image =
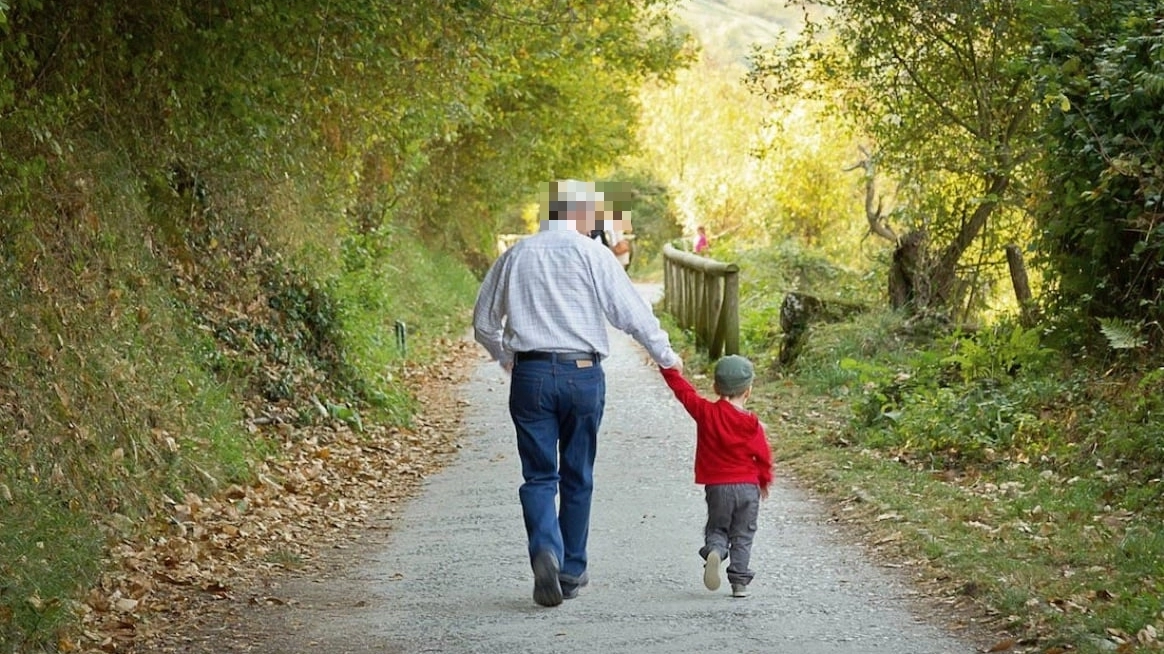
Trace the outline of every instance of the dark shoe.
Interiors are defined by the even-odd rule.
[[[713,591],[718,589],[721,583],[719,570],[721,559],[718,552],[713,551],[708,553],[705,564],[703,579],[706,588]]]
[[[560,586],[562,591],[562,596],[564,600],[573,599],[578,596],[580,588],[587,586],[589,581],[589,576],[586,570],[580,576],[576,578],[566,575],[559,575]]]
[[[553,553],[548,551],[541,551],[533,558],[532,565],[535,581],[533,596],[535,602],[542,606],[551,607],[559,605],[563,602],[563,594],[559,579],[559,565]]]

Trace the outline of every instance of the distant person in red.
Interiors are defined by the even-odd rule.
[[[702,226],[697,227],[697,235],[695,239],[693,249],[695,254],[702,254],[709,248],[709,243],[705,228]]]
[[[745,410],[744,406],[751,393],[754,371],[750,360],[737,355],[722,357],[716,364],[714,389],[719,398],[713,402],[702,397],[683,376],[680,368],[661,368],[663,377],[696,424],[695,483],[704,485],[707,510],[704,546],[698,551],[705,560],[703,582],[710,591],[720,588],[720,562],[730,560],[726,570],[733,597],[748,597],[747,587],[755,575],[749,567],[751,548],[756,530],[760,499],[768,497],[768,488],[773,478],[771,450],[763,426],[755,414]]]

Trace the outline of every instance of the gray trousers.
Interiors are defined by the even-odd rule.
[[[705,544],[700,550],[700,554],[705,560],[712,551],[718,552],[722,560],[730,560],[727,570],[728,582],[734,585],[748,585],[755,575],[749,568],[750,552],[757,526],[760,497],[759,485],[754,484],[705,485],[705,492],[708,514],[705,530]]]

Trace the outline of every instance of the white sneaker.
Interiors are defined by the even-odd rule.
[[[748,597],[750,593],[745,585],[739,584],[732,584],[731,588],[732,590],[731,596],[735,598],[744,598]]]
[[[706,588],[713,591],[718,589],[721,583],[719,569],[721,561],[719,554],[713,551],[708,554],[705,564],[703,579]]]

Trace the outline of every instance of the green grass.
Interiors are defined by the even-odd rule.
[[[908,325],[892,312],[874,311],[840,324],[815,325],[793,369],[763,369],[750,405],[768,425],[778,466],[821,495],[845,504],[845,515],[884,558],[922,563],[909,566],[940,603],[955,603],[976,614],[983,624],[1034,644],[1014,651],[1041,651],[1058,646],[1083,654],[1107,651],[1137,651],[1135,641],[1164,631],[1164,486],[1160,475],[1161,381],[1164,376],[1147,362],[1114,370],[1091,370],[1035,348],[1008,328],[973,337],[975,348]],[[692,340],[663,318],[677,346],[691,352]],[[702,355],[688,354],[688,366],[698,369],[708,365]],[[745,352],[756,360],[774,359],[775,350]],[[763,303],[751,303],[743,311],[763,310]]]
[[[188,212],[180,200],[148,198],[117,161],[97,157],[104,165],[78,202],[93,220],[56,215],[5,225],[9,238],[0,244],[0,417],[0,652],[52,651],[62,639],[77,641],[78,606],[102,574],[104,548],[123,539],[154,533],[165,514],[165,497],[212,493],[218,488],[251,480],[256,464],[280,451],[277,444],[244,429],[243,407],[260,402],[296,409],[309,420],[319,419],[303,389],[334,408],[335,418],[356,420],[369,402],[380,407],[380,418],[407,423],[415,404],[399,367],[438,355],[443,337],[460,335],[477,283],[455,257],[433,254],[408,233],[398,233],[376,257],[363,253],[343,267],[344,253],[328,233],[277,254],[255,242],[262,225],[246,216],[225,216],[198,231],[191,224],[158,219]],[[399,319],[409,325],[408,357],[396,351],[392,324]],[[309,235],[310,214],[285,216],[286,231]],[[273,561],[291,568],[297,563],[276,553]]]
[[[1069,645],[1080,653],[1105,651],[1113,633],[1132,639],[1145,628],[1160,629],[1164,605],[1160,587],[1164,574],[1164,537],[1157,526],[1164,517],[1160,479],[1143,475],[1138,462],[1109,454],[1129,443],[1153,438],[1152,427],[1121,435],[1124,445],[1108,443],[1087,457],[1080,449],[1090,426],[1111,424],[1138,402],[1134,394],[1125,394],[1125,402],[1112,402],[1109,391],[1084,400],[1089,388],[1104,382],[1100,376],[1063,375],[1053,366],[1038,376],[1016,378],[981,396],[977,403],[1019,404],[1021,414],[1038,415],[1037,436],[996,445],[984,458],[963,450],[926,454],[938,429],[975,435],[981,415],[939,403],[928,407],[919,401],[943,389],[923,384],[906,388],[897,402],[913,413],[933,411],[931,425],[902,438],[906,424],[867,423],[859,414],[869,388],[901,374],[919,375],[917,363],[936,359],[923,343],[897,337],[899,323],[892,315],[869,315],[851,324],[819,327],[791,379],[765,385],[759,394],[769,408],[768,424],[780,424],[774,414],[794,416],[778,433],[775,448],[780,462],[821,493],[840,500],[857,494],[871,502],[859,521],[875,541],[893,530],[901,535],[894,555],[902,559],[923,558],[929,567],[928,578],[948,578],[944,593],[976,606],[997,625],[1011,627],[1017,636],[1036,639],[1042,646]],[[878,522],[878,515],[899,514],[900,520]],[[815,421],[804,417],[815,413],[827,416]],[[964,384],[956,374],[945,383]],[[852,363],[843,368],[836,361],[845,359]],[[954,390],[954,397],[974,391]],[[1125,386],[1138,387],[1133,376]]]
[[[960,597],[992,615],[997,627],[1010,622],[1020,636],[1039,637],[1044,644],[1071,644],[1081,652],[1098,652],[1094,639],[1103,637],[1109,626],[1133,634],[1159,620],[1164,539],[1158,532],[1159,512],[1130,516],[1103,508],[1107,486],[1098,478],[1070,483],[1025,466],[984,473],[971,480],[945,481],[929,470],[907,467],[876,452],[832,447],[820,435],[794,428],[775,430],[778,465],[787,467],[816,490],[838,500],[858,495],[870,502],[858,520],[874,543],[895,532],[901,535],[892,556],[901,560],[924,559],[928,568],[925,579],[946,578],[945,596]],[[774,402],[784,412],[797,412],[788,402],[796,395],[776,392]],[[901,517],[881,522],[877,518],[892,513]]]
[[[343,343],[350,363],[362,379],[370,380],[383,415],[393,422],[404,422],[415,408],[401,377],[410,361],[425,360],[441,352],[443,339],[458,336],[469,322],[469,316],[479,283],[467,269],[451,255],[429,251],[416,236],[402,230],[385,229],[381,233],[349,241],[345,246],[345,265],[334,273],[333,284],[335,295],[341,307],[340,320]],[[403,343],[398,339],[397,322],[403,327]]]
[[[270,564],[291,570],[296,570],[302,568],[305,563],[301,555],[285,548],[276,547],[264,556],[264,561]]]
[[[172,291],[170,273],[142,235],[145,207],[131,185],[119,185],[124,173],[110,162],[86,203],[105,223],[96,225],[59,216],[28,224],[22,238],[9,242],[0,266],[0,311],[6,318],[0,350],[4,371],[0,385],[0,479],[12,500],[0,499],[0,618],[0,650],[33,651],[49,647],[76,625],[76,601],[97,581],[104,546],[122,536],[125,525],[145,526],[166,493],[203,492],[222,482],[245,479],[262,446],[242,430],[237,395],[209,372],[189,310]]]
[[[103,542],[102,535],[92,529],[91,519],[70,508],[68,498],[53,493],[38,479],[28,479],[11,488],[12,500],[3,503],[0,514],[0,581],[0,625],[0,642],[6,646],[37,640],[36,634],[51,634],[68,627],[75,618],[70,601],[87,590],[87,581],[93,579],[98,571]]]

